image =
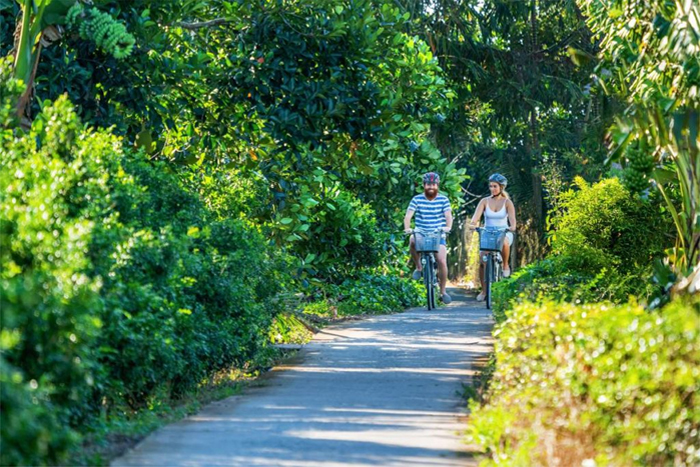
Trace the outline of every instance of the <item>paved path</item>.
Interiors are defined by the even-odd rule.
[[[327,328],[302,350],[297,363],[290,363],[274,370],[259,387],[249,389],[244,394],[211,404],[196,415],[157,431],[128,453],[114,462],[112,466],[275,466],[294,467],[335,466],[454,466],[475,465],[457,431],[464,429],[464,401],[460,399],[461,382],[468,382],[476,361],[485,358],[491,350],[490,330],[492,325],[490,314],[483,306],[452,288],[454,302],[448,307],[429,312],[424,309],[414,309],[404,313],[345,323]]]

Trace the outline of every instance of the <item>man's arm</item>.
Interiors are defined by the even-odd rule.
[[[408,208],[406,212],[406,214],[404,218],[404,231],[408,233],[411,229],[411,220],[415,212],[412,208]]]
[[[451,231],[453,223],[453,219],[452,212],[453,211],[449,210],[444,213],[445,214],[446,224],[446,231]]]

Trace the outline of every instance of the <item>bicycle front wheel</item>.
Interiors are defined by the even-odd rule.
[[[435,298],[434,277],[434,267],[433,263],[434,259],[430,255],[426,255],[426,259],[423,270],[424,280],[426,291],[427,307],[429,311],[435,308]]]
[[[492,255],[488,255],[485,267],[485,272],[484,281],[486,305],[487,309],[491,309],[492,301],[492,293],[491,286],[492,284],[494,271],[493,270],[493,259]]]
[[[494,272],[492,276],[493,278],[492,282],[498,282],[503,279],[503,269],[502,264],[500,259],[496,260],[494,257],[494,266],[493,270]]]

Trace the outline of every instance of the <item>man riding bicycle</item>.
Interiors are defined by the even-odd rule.
[[[438,193],[439,187],[439,176],[432,171],[423,176],[424,193],[413,197],[406,212],[404,220],[404,229],[407,234],[412,233],[411,220],[415,214],[415,225],[417,229],[428,231],[439,229],[446,233],[452,229],[453,219],[449,199],[445,196]],[[440,297],[444,304],[451,304],[451,298],[446,292],[447,274],[446,251],[446,241],[442,237],[436,260],[437,260],[439,273]],[[422,266],[419,255],[415,247],[415,238],[413,235],[410,239],[410,253],[415,266],[412,278],[419,281],[422,276]]]

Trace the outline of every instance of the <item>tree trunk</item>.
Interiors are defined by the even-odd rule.
[[[532,207],[534,218],[534,226],[539,236],[542,238],[544,233],[544,210],[542,188],[542,180],[537,167],[541,157],[541,149],[539,139],[539,124],[537,114],[537,109],[533,108],[530,113],[531,152],[532,162]],[[539,58],[537,53],[534,52],[538,50],[538,35],[537,0],[532,0],[530,18],[531,36],[532,44],[531,49],[532,65],[534,69],[538,69],[539,65]]]

